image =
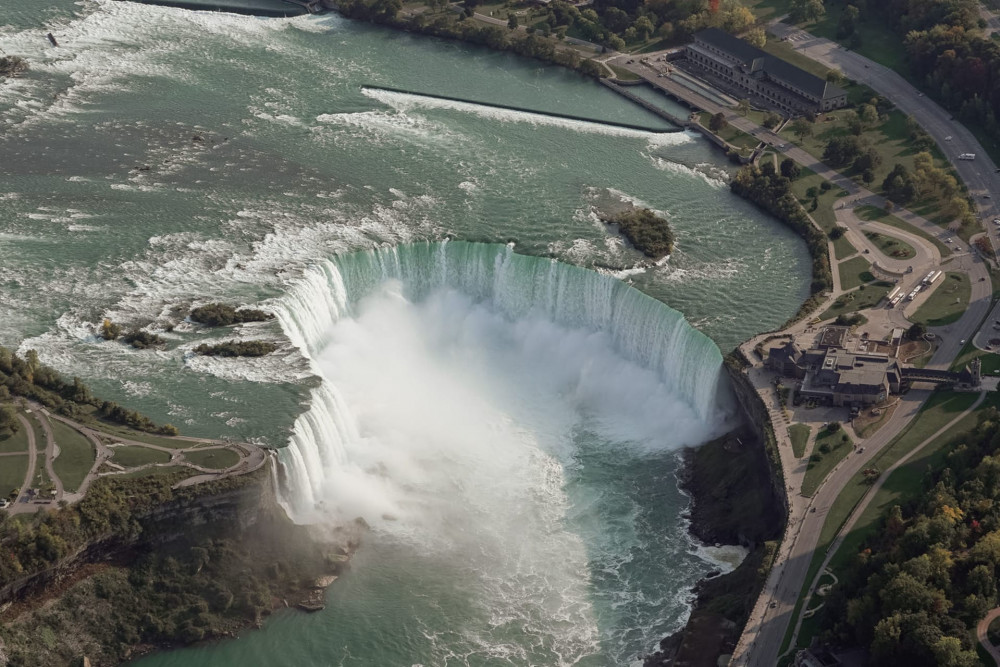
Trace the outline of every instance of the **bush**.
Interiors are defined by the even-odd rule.
[[[716,133],[720,132],[728,127],[728,123],[725,118],[723,112],[718,112],[711,117],[709,121],[708,127],[711,131]]]
[[[201,344],[193,350],[196,354],[208,356],[235,357],[259,357],[269,354],[277,349],[277,345],[271,342],[259,340],[252,341],[229,341],[214,345]]]
[[[220,303],[213,303],[193,309],[189,316],[193,321],[211,326],[225,326],[250,322],[266,321],[272,319],[274,315],[261,310],[253,309],[237,309],[231,306]]]

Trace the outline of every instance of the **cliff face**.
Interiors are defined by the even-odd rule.
[[[343,571],[365,528],[360,522],[320,535],[310,528],[293,524],[277,503],[268,466],[253,473],[169,491],[158,502],[131,494],[129,518],[116,521],[114,534],[99,535],[58,560],[53,566],[9,583],[2,592],[13,605],[0,605],[0,663],[30,667],[75,664],[85,655],[93,666],[118,665],[144,652],[233,635],[242,628],[258,624],[277,607],[294,606],[311,610],[323,607],[323,591]],[[106,489],[107,499],[90,500],[112,508],[128,489]],[[77,519],[81,514],[69,507],[56,520]]]
[[[661,650],[645,659],[644,667],[716,667],[718,658],[733,647],[766,578],[774,552],[787,518],[787,497],[768,411],[743,372],[740,360],[730,355],[725,365],[745,421],[743,426],[724,437],[685,453],[685,472],[681,486],[692,495],[691,532],[704,543],[740,544],[751,551],[736,571],[701,581],[695,591],[696,598],[690,619],[683,630],[661,641]]]
[[[124,553],[145,546],[159,545],[183,538],[191,528],[216,523],[237,526],[241,531],[255,524],[265,513],[284,512],[277,503],[268,467],[264,466],[261,470],[246,476],[237,487],[218,490],[208,483],[202,487],[189,487],[177,493],[174,498],[136,516],[136,524],[131,531],[104,534],[79,547],[49,568],[21,577],[0,588],[0,605],[28,598],[72,575],[85,564],[112,560]]]

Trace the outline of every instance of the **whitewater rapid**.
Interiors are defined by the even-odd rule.
[[[618,435],[647,449],[668,449],[698,444],[719,433],[729,424],[731,406],[721,381],[721,356],[715,343],[690,326],[680,313],[610,277],[546,259],[515,254],[508,246],[459,242],[417,244],[348,254],[314,266],[274,306],[287,337],[311,359],[314,372],[323,380],[313,393],[310,407],[295,423],[289,447],[282,451],[289,481],[286,503],[298,519],[333,511],[325,503],[352,466],[351,449],[365,440],[351,407],[346,404],[324,364],[324,353],[346,321],[358,326],[358,304],[377,295],[387,303],[418,304],[436,296],[437,317],[455,319],[454,327],[475,326],[462,319],[478,308],[496,318],[495,328],[511,327],[511,339],[498,344],[511,344],[521,356],[537,356],[549,376],[558,376],[554,391],[572,394],[578,403],[602,411],[603,422],[617,421]],[[466,301],[449,303],[458,315],[441,304],[442,295],[459,294]],[[404,321],[399,326],[427,329],[427,322]]]

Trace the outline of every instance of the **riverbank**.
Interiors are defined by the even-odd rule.
[[[645,658],[643,667],[664,667],[675,665],[694,667],[715,667],[719,657],[730,653],[737,641],[767,576],[783,530],[787,513],[780,477],[768,452],[768,426],[760,422],[756,412],[744,405],[744,425],[719,439],[685,452],[680,486],[692,497],[689,531],[696,540],[707,545],[737,545],[748,549],[748,554],[734,571],[712,575],[696,584],[690,618],[682,630],[661,640],[659,651]]]
[[[76,520],[83,526],[107,526],[47,568],[19,578],[8,579],[0,590],[0,663],[33,666],[69,664],[86,657],[92,665],[114,665],[146,653],[232,636],[244,628],[259,626],[273,611],[295,606],[308,612],[322,608],[323,591],[344,571],[365,527],[359,523],[325,533],[293,524],[276,502],[272,471],[266,466],[252,474],[175,490],[169,473],[131,480],[105,480],[78,505],[47,513],[42,526],[56,526]],[[0,525],[0,552],[16,548],[32,531],[10,518]],[[63,539],[47,531],[51,539]]]

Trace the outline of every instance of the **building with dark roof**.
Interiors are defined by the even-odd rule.
[[[761,97],[787,113],[821,112],[844,107],[847,103],[847,94],[843,89],[788,62],[767,53],[742,40],[716,28],[709,28],[694,35],[694,42],[686,47],[686,55],[689,60],[750,95]]]

